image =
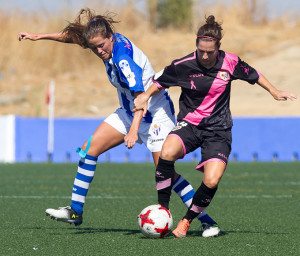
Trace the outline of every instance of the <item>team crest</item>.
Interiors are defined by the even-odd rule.
[[[220,74],[220,78],[225,81],[227,81],[229,78],[229,73],[227,71],[223,71],[218,74]]]
[[[121,60],[119,63],[119,67],[120,67],[122,72],[127,79],[128,83],[129,83],[129,87],[132,87],[136,85],[136,82],[134,73],[133,73],[127,60]]]
[[[157,136],[159,135],[161,128],[159,124],[154,124],[152,128],[152,132]]]

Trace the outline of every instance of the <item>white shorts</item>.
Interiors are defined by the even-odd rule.
[[[173,129],[175,125],[175,121],[169,118],[164,117],[164,118],[157,117],[155,116],[152,123],[141,122],[138,133],[138,139],[137,143],[141,144],[145,144],[148,149],[152,152],[160,152],[163,144],[169,132]],[[132,123],[133,118],[126,113],[126,110],[119,108],[114,113],[107,117],[104,121],[121,133],[125,135],[128,133]]]

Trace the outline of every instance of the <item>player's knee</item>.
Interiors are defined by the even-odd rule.
[[[86,151],[86,153],[92,156],[97,157],[102,153],[96,146],[94,142],[93,144],[93,141],[90,142],[88,147],[88,141],[87,141],[82,145],[81,149],[84,151]],[[85,149],[89,148],[88,149],[88,150]]]
[[[218,186],[220,179],[216,177],[212,177],[208,179],[205,179],[204,183],[208,188],[212,189]]]
[[[175,151],[169,148],[163,148],[163,150],[161,152],[160,157],[163,159],[171,161],[176,161],[178,158],[178,153]]]

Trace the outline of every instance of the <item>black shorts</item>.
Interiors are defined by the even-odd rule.
[[[168,136],[177,136],[181,142],[183,147],[184,153],[183,157],[187,154],[201,147],[201,160],[196,168],[198,170],[203,172],[205,164],[210,161],[222,161],[227,166],[229,156],[231,151],[232,136],[231,135],[231,129],[224,130],[218,131],[211,131],[202,129],[189,123],[185,121],[181,121],[177,123],[177,124],[169,134]]]

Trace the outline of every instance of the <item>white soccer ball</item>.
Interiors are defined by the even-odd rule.
[[[138,216],[138,224],[139,228],[143,235],[144,235],[149,238],[162,238],[171,232],[171,230],[173,226],[173,220],[170,211],[160,205],[150,205],[141,211],[141,212]]]

